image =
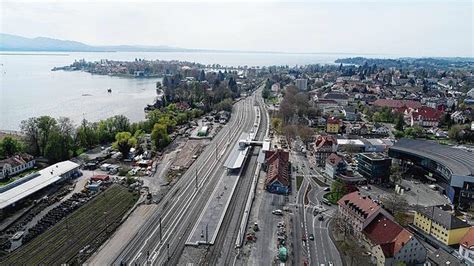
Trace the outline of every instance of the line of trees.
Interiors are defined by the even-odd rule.
[[[147,119],[136,123],[131,123],[128,118],[122,115],[118,115],[93,123],[85,119],[81,121],[80,125],[76,127],[70,119],[65,117],[61,117],[57,119],[47,116],[33,117],[26,120],[22,121],[20,127],[25,136],[21,142],[10,137],[5,137],[0,144],[1,154],[5,157],[10,156],[20,151],[24,151],[36,156],[41,156],[46,158],[52,163],[68,159],[78,155],[98,145],[105,144],[113,142],[113,147],[120,151],[124,156],[128,155],[130,148],[134,147],[138,147],[137,144],[144,133],[151,133],[151,136],[157,150],[161,150],[169,144],[172,139],[168,136],[175,130],[176,126],[184,124],[194,118],[201,116],[204,113],[198,109],[193,109],[184,111],[177,108],[175,104],[171,104],[164,108],[155,110],[147,114]]]

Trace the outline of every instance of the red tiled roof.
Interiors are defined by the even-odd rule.
[[[460,241],[460,244],[464,247],[468,249],[474,249],[474,227],[470,227],[470,228],[468,231]]]
[[[266,161],[268,166],[267,173],[266,184],[272,183],[277,179],[281,184],[285,186],[289,186],[289,175],[288,168],[289,156],[289,152],[282,150],[278,150],[274,151],[266,151]]]
[[[343,196],[338,202],[338,206],[339,205],[346,208],[354,208],[361,212],[361,213],[365,218],[371,215],[380,209],[382,207],[376,203],[368,196],[363,195],[359,192],[353,192]]]
[[[373,105],[380,107],[399,108],[403,107],[414,108],[419,108],[423,106],[420,102],[409,100],[402,100],[382,99],[377,99],[377,100],[373,102]]]
[[[414,119],[417,120],[423,120],[438,121],[441,119],[442,113],[442,112],[430,107],[424,106],[414,110],[412,114]]]
[[[392,257],[399,252],[402,247],[413,237],[412,234],[395,222],[391,220],[382,214],[380,214],[363,230],[368,239],[370,239],[372,243],[376,245],[380,245],[386,257]]]
[[[315,143],[315,148],[318,149],[319,149],[325,146],[328,146],[332,148],[332,145],[336,145],[337,144],[337,140],[334,136],[330,135],[321,135],[317,137]]]
[[[338,124],[340,123],[340,119],[336,117],[330,117],[327,119],[327,123],[330,124]]]
[[[8,164],[12,166],[13,167],[19,166],[25,164],[34,159],[33,156],[30,155],[25,153],[26,154],[18,154],[0,161],[0,167],[2,167],[6,164]]]
[[[343,162],[343,158],[335,153],[332,153],[326,160],[326,162],[332,165],[338,165],[342,160]]]

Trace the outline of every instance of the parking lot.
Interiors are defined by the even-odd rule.
[[[404,197],[410,205],[433,206],[433,205],[450,204],[450,202],[447,197],[439,192],[434,190],[429,187],[429,184],[423,183],[410,179],[409,180],[403,179],[400,184],[408,190],[403,192]],[[370,191],[365,185],[359,189],[365,194],[370,195],[373,199],[379,200],[383,197],[391,193],[396,193],[394,188],[388,188],[377,185],[370,185]]]

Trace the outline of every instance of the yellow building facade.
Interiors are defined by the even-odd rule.
[[[456,217],[451,215],[451,213],[445,211],[436,206],[428,207],[425,210],[416,212],[414,220],[414,225],[418,228],[427,234],[432,236],[441,242],[446,245],[451,245],[458,244],[463,237],[468,231],[470,227],[468,224]]]
[[[336,134],[338,133],[340,128],[339,123],[327,123],[327,125],[326,132],[328,133],[332,133]]]

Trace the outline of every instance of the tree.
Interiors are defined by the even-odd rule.
[[[44,157],[48,159],[50,163],[54,163],[65,160],[69,159],[70,155],[69,150],[69,142],[68,138],[71,136],[64,136],[57,130],[50,133],[49,140],[44,150]]]
[[[127,158],[131,148],[136,146],[137,142],[136,138],[132,136],[130,132],[118,132],[115,137],[116,141],[113,143],[113,147],[121,152],[123,156],[123,158]]]
[[[391,212],[392,214],[403,213],[407,211],[409,206],[408,202],[407,202],[406,198],[401,195],[392,193],[385,195],[381,198],[382,205],[383,203],[384,208]]]
[[[39,132],[39,140],[40,154],[44,156],[44,151],[49,142],[49,139],[52,133],[56,130],[57,130],[57,123],[55,119],[51,117],[47,116],[40,116],[37,121],[37,125]]]
[[[462,138],[461,133],[464,128],[462,125],[454,125],[449,129],[448,134],[449,138],[458,141],[458,142],[462,140]]]
[[[415,125],[415,126],[407,128],[406,128],[404,132],[406,137],[413,138],[415,139],[416,138],[420,137],[423,133],[423,128],[417,125]]]
[[[262,91],[262,98],[267,99],[270,97],[270,93],[271,93],[270,89],[264,88]]]
[[[402,179],[402,175],[400,166],[397,164],[393,164],[390,169],[390,178],[393,183],[400,183]]]
[[[155,147],[157,150],[161,150],[165,147],[170,143],[170,138],[168,134],[166,125],[158,123],[156,123],[153,127],[152,133],[151,134],[151,138],[154,143]]]
[[[204,70],[201,70],[201,71],[198,78],[199,81],[203,81],[207,79],[206,78]]]
[[[348,190],[345,184],[339,180],[335,180],[331,185],[331,191],[334,193],[336,193],[336,196],[337,200],[338,200],[346,194],[348,193]]]
[[[98,138],[95,130],[94,129],[92,124],[90,123],[85,119],[84,118],[80,126],[77,130],[76,135],[76,139],[80,147],[89,149],[90,148],[91,148],[98,143]]]
[[[233,103],[232,99],[228,98],[223,100],[217,104],[216,103],[215,109],[218,111],[224,110],[230,112],[232,111]]]
[[[40,138],[39,134],[38,122],[38,118],[34,117],[21,121],[20,127],[25,136],[25,140],[29,151],[31,154],[36,156],[41,155],[40,151],[39,138]]]
[[[403,131],[404,129],[405,121],[404,123],[404,118],[402,113],[397,113],[395,116],[395,120],[394,118],[395,124],[395,129],[399,131]]]
[[[282,119],[274,117],[275,118],[272,118],[271,122],[273,130],[274,130],[279,133],[280,133],[282,128],[281,128],[283,123]]]
[[[305,145],[309,144],[309,143],[312,139],[314,135],[314,130],[306,126],[299,126],[297,130],[298,130],[298,136],[299,136]]]
[[[0,149],[5,157],[9,157],[14,155],[22,150],[22,146],[20,142],[16,139],[10,136],[5,136],[1,142],[0,140]]]

